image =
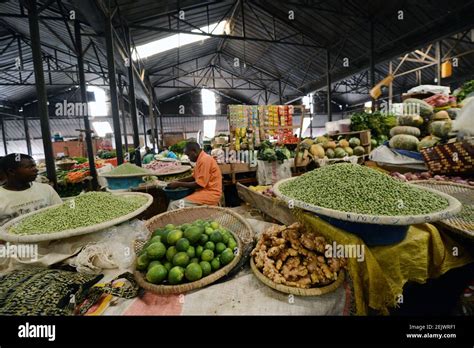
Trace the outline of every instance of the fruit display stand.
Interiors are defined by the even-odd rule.
[[[228,209],[208,206],[185,208],[160,214],[147,221],[146,226],[150,232],[150,234],[158,228],[166,226],[168,224],[178,225],[186,223],[191,223],[204,217],[217,222],[231,232],[237,243],[237,248],[234,252],[235,257],[229,264],[203,278],[196,281],[177,285],[157,285],[147,282],[141,272],[137,270],[134,271],[135,278],[140,286],[147,290],[160,294],[180,294],[206,286],[214,282],[228,274],[238,265],[242,255],[248,253],[252,245],[252,229],[246,220],[239,215]],[[138,253],[141,250],[145,241],[136,241],[135,248]]]

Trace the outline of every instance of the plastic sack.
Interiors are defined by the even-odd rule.
[[[283,162],[273,161],[275,162],[270,162],[258,160],[257,175],[258,185],[272,185],[281,180],[292,177],[291,168],[291,160],[284,160]]]

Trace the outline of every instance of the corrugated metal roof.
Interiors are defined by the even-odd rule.
[[[296,0],[283,1],[267,0],[241,1],[228,0],[218,1],[176,0],[164,1],[142,0],[117,0],[120,7],[119,14],[130,24],[173,29],[190,30],[224,19],[228,20],[234,12],[232,36],[243,35],[242,14],[242,3],[245,17],[245,37],[250,38],[278,39],[293,43],[302,43],[325,47],[329,45],[331,52],[333,82],[365,69],[368,63],[370,42],[370,18],[374,23],[374,37],[375,59],[382,62],[377,64],[378,76],[382,78],[388,73],[386,60],[424,44],[424,40],[433,40],[452,33],[455,28],[467,28],[467,14],[474,11],[474,3],[470,1],[450,1],[411,2],[350,0],[342,2],[312,2]],[[216,80],[215,85],[221,92],[243,100],[250,100],[254,103],[264,103],[264,92],[257,92],[255,88],[268,88],[268,103],[279,102],[277,79],[282,79],[283,102],[288,101],[314,90],[324,89],[326,78],[325,50],[320,48],[295,46],[252,41],[212,38],[201,42],[188,45],[161,53],[143,60],[145,66],[152,74],[151,81],[155,84],[160,83],[172,88],[157,87],[155,91],[160,101],[187,92],[192,88],[186,84],[194,84],[194,78],[181,76],[195,70],[200,77],[209,69],[203,69],[212,64],[228,71],[241,88],[230,88],[222,78]],[[40,23],[41,35],[45,53],[53,54],[51,47],[57,47],[63,52],[58,54],[62,67],[75,63],[68,32],[63,21],[47,21],[49,28]],[[0,99],[20,103],[35,99],[35,86],[0,86]],[[130,31],[136,45],[173,35],[169,32],[134,28]],[[28,37],[28,22],[26,18],[2,18],[5,27],[0,29],[0,40],[8,33],[7,28]],[[362,88],[356,93],[343,93],[346,89],[341,87],[334,95],[335,100],[343,104],[355,103],[367,97],[367,89]],[[454,70],[454,77],[445,82],[471,75],[474,60],[473,55],[467,55],[460,59],[460,67]],[[0,56],[0,69],[12,67],[18,54],[15,43]],[[406,90],[417,83],[414,75],[407,75],[395,83],[397,88]],[[20,13],[18,2],[0,2],[0,13]],[[65,74],[53,73],[52,82],[56,84],[73,84]],[[54,2],[41,13],[45,16],[59,16],[58,4]],[[24,42],[25,69],[32,69],[31,54]],[[434,68],[422,71],[422,82],[434,80]],[[85,58],[92,63],[94,69],[99,70],[93,50],[89,49]],[[473,48],[468,39],[467,43],[458,45],[453,52],[459,53]],[[105,52],[100,42],[92,37],[84,38],[84,48],[89,39],[94,41],[101,51]],[[16,80],[16,73],[12,76],[1,74],[0,81]],[[50,86],[47,92],[56,93],[65,88],[61,86]],[[72,7],[72,0],[61,0],[67,11]],[[177,21],[178,9],[184,10],[184,21]],[[417,67],[412,63],[406,63],[400,72]],[[233,58],[239,58],[241,67],[233,67]],[[99,54],[101,65],[106,69],[105,57]],[[342,65],[343,58],[349,59],[349,68]],[[6,40],[0,42],[0,50],[7,44]],[[94,79],[94,75],[89,73],[88,80]],[[288,18],[291,10],[295,18]],[[34,74],[27,81],[34,82]],[[171,80],[167,83],[170,78],[176,80],[174,87]],[[245,78],[253,83],[245,85]],[[83,26],[86,31],[93,31],[87,26]],[[220,56],[214,55],[220,48]],[[37,1],[41,6],[46,1]],[[202,83],[210,84],[205,78]],[[403,19],[399,17],[402,10]]]

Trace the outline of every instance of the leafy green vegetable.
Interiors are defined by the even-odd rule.
[[[187,140],[183,140],[173,145],[168,149],[176,154],[183,154],[184,152],[184,148],[187,142]]]
[[[389,114],[385,114],[378,111],[373,112],[375,113],[368,113],[364,112],[354,113],[351,117],[351,131],[360,131],[370,129],[373,137],[388,136],[391,128],[395,126],[397,121],[396,116]]]
[[[457,96],[457,101],[460,102],[466,98],[468,94],[473,93],[474,91],[474,80],[470,80],[470,81],[465,82],[461,88],[460,89],[456,96]]]

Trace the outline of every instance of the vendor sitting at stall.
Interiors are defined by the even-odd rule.
[[[219,167],[215,160],[201,149],[198,143],[194,142],[189,142],[185,145],[184,152],[189,158],[191,162],[196,162],[192,177],[172,182],[166,187],[172,189],[182,187],[194,189],[196,191],[181,200],[171,201],[167,210],[174,210],[180,208],[201,205],[210,205],[217,206],[220,200],[222,193],[222,175]]]
[[[148,164],[154,160],[154,156],[155,156],[151,149],[149,147],[145,147],[145,156],[143,158],[142,163],[144,164]]]
[[[51,205],[63,203],[57,192],[50,185],[35,182],[38,172],[35,162],[32,157],[24,154],[14,154],[6,155],[0,162],[1,170],[6,174],[6,182],[0,189],[0,225],[20,215],[25,214]]]

